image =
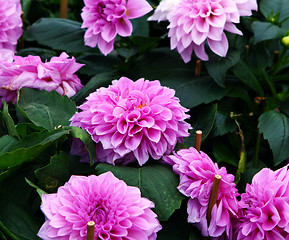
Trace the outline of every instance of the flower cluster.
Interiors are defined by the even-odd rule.
[[[236,239],[241,240],[259,240],[266,239],[264,240],[274,239],[283,240],[288,239],[289,235],[289,192],[289,173],[286,166],[274,172],[268,168],[264,168],[253,177],[251,185],[247,184],[245,193],[241,194],[241,200],[239,204],[240,211],[239,216],[239,222],[236,226]]]
[[[84,37],[85,45],[92,47],[98,47],[103,54],[106,55],[112,51],[114,47],[114,42],[117,35],[124,37],[131,36],[133,28],[132,23],[128,20],[138,18],[146,14],[152,10],[152,7],[144,0],[84,0],[85,5],[83,11],[81,15],[83,20],[82,28],[88,28],[85,33]]]
[[[135,82],[125,77],[123,77],[118,80],[113,81],[111,86],[107,88],[101,88],[87,97],[87,101],[79,107],[82,111],[74,115],[71,119],[71,125],[85,129],[91,135],[93,140],[97,143],[99,148],[97,152],[99,160],[113,164],[116,160],[127,161],[135,161],[135,157],[141,166],[149,159],[149,154],[155,159],[159,159],[165,154],[169,154],[174,148],[178,140],[182,141],[182,138],[189,135],[188,130],[192,127],[184,121],[189,117],[186,113],[188,110],[181,106],[177,97],[175,97],[175,91],[166,87],[161,86],[159,81],[152,81],[140,79]]]
[[[187,209],[188,215],[188,222],[194,223],[201,231],[203,236],[207,236],[216,237],[222,236],[232,237],[232,219],[237,217],[238,207],[238,203],[236,197],[238,193],[234,183],[234,176],[227,173],[226,169],[223,167],[219,169],[218,165],[211,160],[205,153],[201,152],[200,153],[194,148],[192,147],[188,149],[182,149],[172,155],[164,157],[164,160],[173,166],[173,170],[180,175],[180,183],[178,188],[180,192],[189,198]],[[217,201],[212,210],[210,224],[207,223],[207,215],[209,202],[215,175],[220,175],[221,179],[217,199]]]
[[[18,91],[23,87],[33,88],[50,91],[54,90],[62,95],[66,95],[69,97],[73,96],[77,91],[83,87],[79,78],[74,73],[84,65],[75,62],[75,58],[69,59],[67,54],[63,53],[58,57],[52,57],[50,61],[43,63],[39,56],[31,56],[26,57],[16,56],[12,56],[3,52],[3,64],[0,65],[0,93],[1,103],[3,99],[8,103],[15,103]]]
[[[21,11],[21,7],[20,0],[0,0],[0,37],[1,35],[0,42],[0,49],[8,49],[12,51],[13,52],[15,52],[18,39],[19,39],[22,34],[22,26]]]
[[[125,239],[137,240],[144,239],[152,240],[156,239],[156,233],[162,228],[156,217],[156,214],[150,209],[154,207],[154,203],[141,196],[140,190],[135,187],[127,186],[126,183],[116,178],[111,172],[107,172],[98,176],[92,175],[87,177],[83,176],[71,176],[70,180],[63,186],[58,188],[57,193],[42,195],[42,202],[41,209],[46,216],[46,220],[39,231],[38,236],[45,240],[56,240],[72,239],[85,240],[87,233],[87,224],[90,220],[95,222],[95,239],[116,239],[120,240]]]
[[[205,43],[207,43],[212,51],[216,54],[223,57],[226,56],[228,49],[228,41],[224,31],[226,31],[242,35],[242,32],[238,30],[234,24],[240,22],[240,16],[249,16],[252,14],[252,10],[257,10],[257,5],[256,0],[182,0],[177,4],[172,6],[171,11],[166,7],[167,5],[171,6],[171,1],[163,0],[156,10],[156,16],[153,16],[151,20],[163,20],[167,18],[170,23],[168,27],[171,45],[171,49],[177,49],[184,61],[185,62],[189,62],[193,51],[195,52],[196,56],[203,60],[208,60],[208,56],[205,51]]]

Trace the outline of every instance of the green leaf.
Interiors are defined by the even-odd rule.
[[[168,166],[163,165],[143,166],[145,167],[136,168],[110,165],[106,164],[98,164],[96,168],[98,173],[102,173],[110,171],[118,178],[124,180],[128,185],[133,186],[140,188],[143,197],[147,198],[155,203],[155,211],[160,221],[165,221],[169,219],[169,218],[175,210],[180,208],[183,197],[177,189],[179,182],[178,178]]]
[[[278,14],[279,12],[279,23],[283,21],[288,18],[289,14],[288,2],[283,0],[262,0],[260,3],[260,10],[264,15],[264,16],[268,18],[273,15],[271,14],[273,13]]]
[[[273,60],[274,58],[267,47],[266,42],[261,42],[256,45],[254,45],[250,46],[249,50],[249,57],[247,65],[250,66],[251,71],[255,73],[255,76],[261,75],[260,74],[261,69],[266,69],[267,67],[271,67],[273,64]]]
[[[260,96],[264,96],[264,92],[260,84],[255,76],[249,67],[241,60],[238,64],[233,67],[233,72],[237,78],[241,80],[244,84],[252,89],[257,92]]]
[[[157,240],[184,240],[188,239],[188,237],[191,227],[192,229],[192,224],[187,222],[187,215],[188,217],[187,210],[187,205],[185,200],[184,203],[181,208],[175,211],[168,220],[169,221],[164,221],[160,223],[162,227],[162,228],[157,234]]]
[[[35,171],[35,176],[36,176],[38,180],[39,186],[45,190],[50,193],[52,192],[56,192],[58,188],[68,181],[71,175],[71,167],[70,163],[66,157],[65,153],[61,152],[60,154],[57,154],[51,157],[50,162],[47,166],[40,168]]]
[[[4,225],[0,220],[0,231],[1,229],[0,233],[1,235],[0,235],[4,240],[8,239],[3,235],[2,234],[6,233],[5,234],[8,238],[8,235],[10,240],[10,238],[14,240],[18,240],[18,239],[8,228],[4,226]],[[3,233],[2,232],[3,230]]]
[[[133,79],[144,78],[151,80],[157,79],[161,81],[174,81],[178,82],[179,80],[186,79],[192,79],[193,71],[194,68],[192,63],[185,64],[182,60],[179,54],[173,51],[168,48],[158,48],[140,56],[134,63],[134,65],[128,69],[127,76]]]
[[[90,51],[96,52],[96,50],[84,46],[84,36],[85,30],[81,28],[81,23],[74,21],[66,19],[56,18],[42,18],[37,21],[31,26],[27,30],[28,34],[40,44],[46,46],[48,46],[56,50],[60,50],[73,53],[84,52],[92,52]]]
[[[284,160],[289,157],[289,119],[283,114],[273,110],[273,111],[266,112],[261,115],[259,119],[258,127],[261,133],[263,133],[264,138],[268,140],[271,150],[272,148],[274,159],[274,165],[276,166]]]
[[[237,85],[232,88],[232,89],[228,94],[227,96],[233,99],[237,99],[236,98],[243,100],[246,104],[245,106],[249,109],[247,110],[253,112],[255,108],[255,104],[254,100],[249,94],[248,89],[244,88],[241,88],[241,87]]]
[[[24,13],[24,17],[26,18],[28,17],[28,13],[31,5],[33,1],[34,0],[22,0],[21,3],[22,9]]]
[[[287,30],[282,29],[275,25],[271,23],[267,22],[263,22],[255,21],[252,25],[252,29],[254,33],[254,43],[256,44],[262,41],[276,39],[280,39],[286,31]]]
[[[149,33],[149,24],[147,20],[148,16],[146,15],[144,16],[139,18],[133,19],[132,18],[131,22],[133,26],[133,29],[132,36],[137,36],[148,37]]]
[[[68,126],[70,127],[64,127],[64,129],[70,130],[70,133],[72,137],[80,139],[84,144],[89,155],[90,159],[90,163],[92,166],[94,162],[96,157],[96,150],[95,143],[92,139],[90,134],[89,134],[84,130],[80,128],[72,126]]]
[[[0,218],[7,228],[11,231],[13,235],[17,237],[16,239],[21,240],[36,240],[40,239],[37,235],[37,233],[40,227],[39,221],[31,216],[27,211],[24,206],[20,206],[17,204],[12,203],[14,202],[5,201],[5,202],[1,200],[0,203],[1,203],[0,210],[1,211]],[[5,218],[5,223],[4,221]]]
[[[10,114],[9,113],[8,109],[8,105],[4,100],[3,102],[3,119],[7,130],[9,135],[15,137],[19,138],[19,135],[17,131],[13,120]]]
[[[22,138],[33,133],[38,132],[45,130],[45,128],[41,127],[39,127],[33,124],[34,123],[27,122],[23,122],[25,123],[19,123],[16,127],[16,129],[20,136]]]
[[[7,235],[13,239],[24,240],[32,240],[41,239],[36,235],[39,229],[41,224],[38,217],[34,215],[36,208],[39,208],[40,204],[40,199],[36,195],[31,187],[25,182],[24,175],[28,174],[27,171],[18,174],[1,184],[0,199],[0,220],[5,228],[7,229],[6,233],[11,233]],[[35,195],[37,199],[34,199]]]
[[[211,134],[214,137],[218,136],[222,136],[234,131],[236,128],[237,127],[234,121],[234,120],[224,113],[220,112],[218,112],[216,116],[216,118]]]
[[[57,130],[49,132],[45,131],[38,133],[32,134],[24,138],[15,145],[9,152],[5,152],[4,154],[0,155],[0,170],[2,170],[20,165],[20,164],[33,161],[36,157],[53,144],[57,141],[62,139],[65,135],[69,134],[69,131]]]
[[[210,61],[205,62],[205,65],[209,74],[219,86],[224,87],[225,87],[225,80],[226,74],[228,70],[239,62],[241,53],[240,50],[232,50],[228,52],[227,56],[223,58],[215,55],[210,58]]]
[[[242,173],[241,174],[241,178],[237,186],[239,190],[240,193],[245,192],[245,191],[247,184],[251,184],[252,183],[252,179],[256,173],[260,171],[263,167],[253,168],[255,167],[247,167],[247,169]],[[264,167],[266,167],[265,165]]]
[[[13,175],[14,174],[19,170],[20,166],[16,166],[16,167],[9,168],[6,170],[2,172],[1,171],[0,178],[0,183],[2,182]]]
[[[151,80],[159,80],[163,86],[167,86],[176,90],[176,96],[179,97],[182,105],[188,108],[192,108],[201,104],[204,103],[206,104],[222,98],[230,91],[230,87],[224,88],[215,83],[211,77],[194,77],[194,71],[195,67],[192,62],[185,64],[180,57],[178,53],[171,51],[167,48],[162,48],[151,51],[148,53],[141,56],[129,70],[127,76],[133,79],[144,78]]]
[[[86,54],[88,55],[81,56],[75,59],[79,63],[85,64],[83,67],[78,70],[78,73],[87,75],[92,76],[97,74],[101,75],[102,74],[104,75],[116,71],[116,65],[120,63],[121,62],[119,58],[118,57],[113,55],[109,55],[105,56],[100,54]]]
[[[47,194],[47,192],[46,192],[39,187],[35,184],[26,178],[25,177],[25,181],[32,187],[35,188],[40,197],[40,199],[43,194]]]
[[[190,240],[197,240],[204,239],[204,238],[201,233],[200,230],[199,230],[196,228],[195,228],[190,232],[189,239]]]
[[[101,87],[106,87],[111,84],[112,80],[117,79],[117,73],[114,71],[108,71],[110,72],[105,72],[97,74],[91,78],[87,84],[72,97],[73,98],[71,99],[80,104],[82,104],[87,96],[92,92]]]
[[[218,163],[228,163],[236,167],[238,167],[238,163],[239,161],[238,156],[233,153],[230,148],[230,147],[225,144],[221,142],[215,142],[213,146],[213,154]]]
[[[9,135],[5,135],[0,138],[0,155],[4,154],[4,153],[9,151],[14,148],[14,147],[18,142],[18,140],[16,138]]]
[[[50,59],[58,54],[55,51],[46,49],[45,48],[27,47],[28,48],[19,49],[16,54],[24,57],[29,55],[40,56],[43,61],[47,60],[45,59]]]
[[[173,83],[172,82],[164,81],[164,84],[176,90],[176,94],[180,99],[182,105],[188,108],[192,108],[204,103],[205,104],[211,103],[216,100],[220,100],[222,98],[230,91],[230,87],[224,88],[219,86],[209,77],[200,77],[192,80],[184,79],[181,81],[177,81]]]
[[[75,103],[66,96],[62,96],[58,93],[56,91],[48,92],[44,90],[40,91],[41,90],[26,88],[22,88],[19,93],[17,105],[20,111],[32,122],[37,126],[43,127],[49,130],[53,130],[59,126],[67,126],[70,124],[69,120],[75,113],[77,111]]]
[[[192,146],[194,146],[195,142],[195,137],[197,129],[202,131],[202,141],[204,141],[209,134],[212,128],[213,127],[217,112],[217,104],[210,103],[212,104],[198,106],[197,108],[191,109],[190,113],[191,117],[188,121],[192,126],[193,128],[190,132],[190,136],[184,139],[185,144],[187,147]]]
[[[289,116],[289,97],[288,99],[281,103],[280,108],[281,111],[287,115],[288,118]]]

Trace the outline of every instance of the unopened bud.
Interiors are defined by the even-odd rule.
[[[288,48],[289,48],[289,36],[284,36],[286,37],[283,37],[281,41],[283,45],[284,46]]]

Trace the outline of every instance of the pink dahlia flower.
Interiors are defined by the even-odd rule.
[[[130,36],[133,28],[130,19],[138,18],[146,14],[152,10],[152,7],[144,0],[84,0],[85,5],[82,11],[83,11],[81,15],[83,20],[82,28],[88,28],[84,35],[85,45],[92,47],[94,47],[97,45],[101,52],[106,55],[112,51],[114,46],[114,42],[117,34],[123,37]]]
[[[127,186],[125,182],[118,179],[110,172],[97,176],[93,175],[87,177],[83,176],[71,176],[70,180],[63,186],[58,189],[57,193],[42,195],[42,203],[41,208],[47,219],[38,232],[38,236],[45,240],[66,240],[70,239],[85,240],[87,233],[87,224],[90,220],[95,222],[95,239],[128,240],[152,240],[156,239],[156,233],[162,228],[156,217],[156,214],[150,209],[154,207],[154,203],[141,196],[140,190],[136,187]]]
[[[18,39],[19,39],[22,34],[22,30],[21,7],[20,0],[0,0],[0,49],[9,49],[15,52]]]
[[[101,88],[87,97],[87,101],[79,107],[82,111],[74,115],[71,119],[71,125],[83,128],[91,135],[93,140],[97,143],[98,149],[97,154],[99,160],[114,164],[116,160],[125,161],[125,163],[136,160],[142,165],[149,159],[149,154],[155,159],[159,159],[165,154],[169,154],[173,149],[178,141],[189,135],[188,130],[192,127],[184,121],[190,116],[184,113],[189,111],[179,104],[179,99],[175,96],[175,91],[166,87],[161,86],[159,81],[152,81],[140,79],[135,82],[125,77],[123,77],[118,80],[112,81],[113,84],[107,88]]]
[[[174,10],[174,8],[178,5],[181,0],[162,0],[158,6],[157,7],[154,13],[151,17],[148,18],[149,21],[156,21],[161,22],[159,21],[164,21],[168,20],[170,16]]]
[[[13,62],[14,52],[11,50],[5,49],[1,49],[0,47],[0,64],[5,64]],[[1,70],[0,68],[0,72],[1,74]]]
[[[228,41],[224,31],[225,30],[233,33],[242,35],[241,31],[238,30],[234,24],[240,22],[240,16],[248,16],[252,14],[251,10],[257,10],[257,5],[256,0],[182,0],[172,13],[169,19],[170,25],[168,26],[169,30],[169,35],[171,42],[171,49],[177,49],[183,59],[186,63],[190,61],[193,50],[197,57],[203,60],[208,60],[208,57],[205,51],[205,42],[207,42],[211,50],[216,54],[222,57],[226,56],[228,49]]]
[[[4,100],[9,103],[15,103],[17,97],[17,93],[22,87],[26,87],[50,91],[54,90],[58,92],[62,95],[66,95],[69,97],[73,96],[77,91],[83,87],[79,78],[74,73],[84,65],[82,64],[76,63],[75,58],[69,59],[67,53],[63,53],[58,57],[54,57],[48,62],[43,63],[39,56],[31,56],[26,57],[16,56],[13,57],[14,61],[6,64],[0,65],[0,94],[1,102]]]
[[[268,168],[264,168],[253,177],[251,185],[247,184],[245,193],[241,194],[241,200],[239,204],[240,211],[239,215],[240,219],[237,225],[237,235],[235,239],[253,240],[282,240],[289,239],[289,184],[288,186],[289,178],[289,173],[286,166],[274,172]]]
[[[219,169],[218,165],[211,160],[205,153],[201,152],[200,153],[194,148],[192,147],[188,149],[182,149],[172,155],[167,156],[163,159],[173,166],[173,170],[180,175],[180,183],[178,187],[180,192],[189,198],[187,210],[188,214],[188,222],[195,223],[197,227],[201,230],[203,236],[219,237],[223,235],[230,238],[232,235],[232,219],[236,218],[238,210],[238,204],[236,197],[238,194],[234,182],[234,176],[227,173],[226,169],[223,167]],[[218,193],[217,201],[212,210],[211,217],[211,221],[208,227],[206,216],[207,214],[209,201],[214,180],[215,175],[221,175],[221,180]]]

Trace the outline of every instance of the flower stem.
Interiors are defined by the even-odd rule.
[[[68,4],[68,0],[61,0],[60,5],[60,17],[63,18],[67,18],[67,12]]]
[[[271,90],[272,94],[275,99],[277,99],[277,92],[275,86],[272,81],[270,77],[266,71],[265,70],[264,68],[263,70],[263,75],[268,85]]]
[[[201,130],[197,130],[196,132],[195,145],[195,149],[199,152],[200,152],[201,144],[202,135],[202,131]]]
[[[218,195],[218,192],[221,180],[221,176],[219,175],[215,175],[214,180],[210,197],[209,202],[207,214],[207,218],[208,226],[210,225],[211,218],[211,214],[213,207],[216,203]]]
[[[87,240],[94,240],[94,236],[95,222],[93,221],[89,221],[87,224]]]

